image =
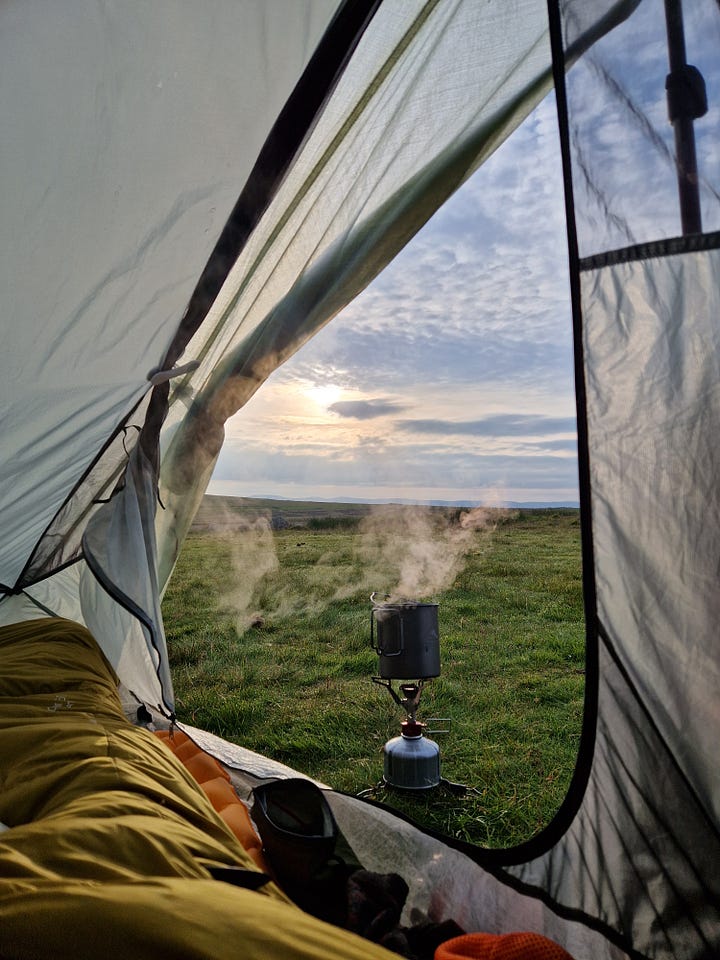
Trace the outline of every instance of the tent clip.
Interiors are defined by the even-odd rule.
[[[177,377],[194,371],[200,366],[199,361],[196,360],[180,366],[165,370],[154,368],[148,373],[147,378],[153,387]]]

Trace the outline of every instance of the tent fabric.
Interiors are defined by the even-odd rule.
[[[720,217],[717,109],[695,120],[702,228],[687,236],[678,198],[689,182],[676,160],[665,98],[668,39],[660,0],[348,0],[168,2],[109,5],[92,0],[12,2],[0,8],[0,115],[3,121],[3,254],[0,271],[5,312],[2,390],[3,459],[0,465],[0,623],[60,614],[90,626],[127,691],[168,718],[174,709],[159,600],[223,442],[224,425],[274,370],[356,295],[555,84],[563,148],[575,338],[587,647],[586,705],[581,750],[569,794],[549,828],[515,851],[484,851],[434,839],[359,801],[332,795],[343,831],[380,871],[397,855],[414,884],[409,902],[436,920],[457,913],[495,933],[525,927],[554,938],[577,957],[707,958],[720,954],[720,813],[716,751],[718,506],[716,492],[717,336]],[[714,0],[684,4],[688,48],[714,92],[720,83],[720,9]],[[12,921],[30,937],[32,915],[50,902],[23,896]],[[249,777],[263,777],[273,762],[244,753],[237,763]],[[67,916],[77,917],[90,893],[68,893]],[[364,839],[369,822],[392,842]],[[174,362],[192,367],[160,384]],[[216,750],[233,760],[234,749],[215,740]],[[293,127],[294,104],[306,107]]]
[[[0,279],[5,295],[4,350],[24,360],[3,377],[4,452],[9,476],[23,481],[2,485],[0,503],[4,534],[0,548],[0,582],[13,586],[36,542],[75,485],[148,389],[147,373],[161,364],[193,289],[273,123],[336,10],[335,0],[298,4],[291,0],[269,4],[215,0],[207,5],[137,2],[110,8],[91,0],[56,4],[15,2],[3,5],[0,66],[4,128],[13,132],[3,146],[3,253]],[[38,343],[32,319],[42,317],[43,341]]]
[[[718,550],[714,521],[720,513],[714,466],[704,439],[713,435],[720,418],[720,357],[706,346],[714,341],[714,322],[720,311],[720,293],[716,282],[720,269],[720,249],[697,254],[660,257],[584,273],[583,286],[588,292],[586,353],[593,372],[589,387],[590,428],[596,436],[593,460],[599,618],[623,666],[685,776],[707,803],[709,816],[720,824],[720,776],[715,759],[716,692],[720,684],[720,667],[715,656],[715,624],[720,620],[720,600],[714,587]],[[599,311],[622,318],[622,323],[600,329],[594,319]],[[644,424],[640,438],[627,426],[631,416]],[[674,296],[673,310],[665,308],[669,291],[679,288],[684,293]],[[643,370],[642,381],[630,375],[639,365]],[[690,717],[694,736],[686,735]]]
[[[138,443],[129,457],[122,489],[89,520],[82,539],[84,557],[102,591],[93,590],[93,602],[85,604],[85,620],[90,630],[102,636],[101,628],[105,619],[115,616],[115,600],[120,598],[122,613],[129,629],[124,632],[117,630],[113,632],[111,643],[106,643],[106,652],[114,668],[125,675],[125,662],[147,662],[147,650],[155,667],[155,678],[163,691],[165,706],[170,713],[173,709],[172,688],[168,662],[164,652],[164,641],[157,573],[157,550],[154,527],[156,504],[156,471],[145,454],[142,444]],[[155,692],[147,685],[140,687],[136,681],[131,689],[145,701]]]

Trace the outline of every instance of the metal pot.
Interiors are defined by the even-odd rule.
[[[438,603],[403,602],[374,604],[371,614],[371,645],[380,657],[380,676],[384,679],[426,679],[440,676],[439,628],[438,623]],[[375,639],[375,626],[377,630],[377,643]]]

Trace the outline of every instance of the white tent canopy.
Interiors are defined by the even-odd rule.
[[[515,908],[514,925],[534,924],[587,955],[707,958],[720,952],[720,786],[715,758],[718,737],[717,558],[720,554],[714,428],[720,416],[715,321],[720,311],[720,173],[711,169],[700,184],[705,230],[678,226],[675,157],[658,161],[668,116],[627,89],[663,88],[667,39],[661,5],[650,0],[305,0],[105,3],[98,0],[10,0],[0,8],[0,112],[3,122],[3,254],[0,271],[5,303],[0,502],[0,622],[52,613],[84,622],[96,634],[126,687],[145,703],[171,716],[173,699],[159,600],[221,447],[224,425],[275,369],[356,296],[556,83],[564,151],[575,340],[588,649],[585,721],[578,765],[566,803],[547,830],[516,851],[443,850],[442,885],[456,868],[485,891],[468,890],[467,916]],[[658,163],[671,173],[649,206],[625,186],[630,161],[653,178]],[[717,58],[720,12],[714,0],[693,0],[686,13],[717,31],[706,38]],[[679,109],[699,119],[695,81],[678,69]],[[717,103],[704,122],[702,148],[717,157]],[[437,849],[429,842],[417,868],[427,880]]]

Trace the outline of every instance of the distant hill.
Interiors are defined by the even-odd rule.
[[[205,495],[192,525],[193,530],[213,529],[219,526],[232,529],[234,523],[243,524],[253,517],[269,516],[274,527],[305,527],[312,519],[360,519],[368,514],[372,508],[371,504],[357,503],[341,503],[317,501],[300,501],[266,498],[247,498],[223,496]]]
[[[421,503],[405,499],[393,500],[390,504],[386,501],[365,501],[349,499],[342,502],[315,500],[298,501],[279,498],[258,498],[205,495],[192,525],[193,530],[198,531],[222,528],[228,529],[247,523],[248,519],[261,516],[270,517],[273,527],[305,527],[313,521],[334,520],[358,520],[379,507],[411,508],[420,505],[448,512],[461,509],[468,509],[485,505],[476,501],[429,501]],[[578,509],[579,504],[572,502],[507,502],[496,506],[503,509],[540,510],[555,510]]]
[[[320,498],[313,498],[303,501],[297,501],[280,497],[271,498],[255,497],[248,498],[214,497],[214,499],[240,500],[246,503],[265,503],[276,504],[295,503],[347,507],[351,507],[355,505],[388,505],[386,504],[433,506],[459,508],[472,508],[482,506],[509,508],[536,509],[579,509],[579,501],[506,501],[490,504],[480,500],[419,500],[407,498],[394,498],[391,502],[383,499],[357,498],[349,498],[341,502],[328,501]]]
[[[508,501],[503,504],[506,508],[522,509],[572,509],[579,510],[580,505],[578,501],[564,501],[542,502],[526,501],[522,502]]]

